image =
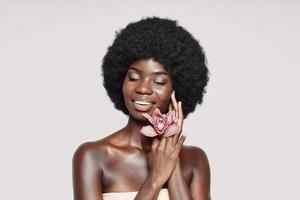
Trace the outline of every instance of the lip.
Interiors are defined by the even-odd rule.
[[[131,100],[134,102],[135,101],[140,101],[147,102],[153,104],[155,103],[149,99],[145,98],[135,98]]]
[[[150,101],[142,100],[135,99],[135,100],[132,100],[133,107],[137,110],[142,112],[146,112],[152,109],[154,105],[155,104]],[[151,105],[147,106],[145,106],[138,104],[134,102],[136,100],[137,101],[151,102]]]

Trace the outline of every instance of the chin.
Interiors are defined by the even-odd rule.
[[[136,121],[137,121],[144,124],[149,123],[150,125],[150,123],[142,114],[141,112],[140,114],[136,113],[134,114],[130,113],[129,115]]]
[[[148,113],[150,115],[151,115],[155,108],[154,106],[154,108],[147,111],[141,111],[133,109],[129,111],[129,113],[135,120],[143,122],[148,122],[148,118],[147,120],[143,115],[143,114]]]

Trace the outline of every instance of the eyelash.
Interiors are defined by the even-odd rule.
[[[159,82],[154,82],[160,85],[165,85],[165,83]]]
[[[133,78],[129,77],[129,80],[132,81],[137,81],[138,79]]]
[[[161,85],[165,85],[167,83],[159,82],[154,82],[157,84]],[[138,79],[133,78],[129,77],[129,80],[132,81],[137,81]]]

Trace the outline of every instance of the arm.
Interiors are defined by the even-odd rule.
[[[178,158],[178,161],[173,172],[168,181],[168,188],[171,200],[192,200],[192,198],[191,193],[182,173],[180,164],[180,160]]]
[[[193,177],[190,185],[190,189],[194,200],[209,200],[211,199],[210,192],[210,170],[208,158],[203,150],[197,147],[196,146],[195,153],[195,163],[193,171]]]
[[[73,182],[74,200],[102,200],[102,183],[98,180],[102,180],[102,171],[97,161],[93,155],[93,151],[92,151],[90,143],[85,143],[78,147],[74,154],[73,159]]]
[[[187,184],[182,173],[180,163],[180,157],[178,157],[175,167],[167,183],[170,197],[171,200],[192,200],[192,197]],[[176,98],[175,97],[175,91],[174,91],[171,96],[172,104],[170,104],[169,109],[170,110],[174,109],[176,112],[176,116],[174,120],[174,122],[176,122],[180,128],[180,132],[174,135],[172,140],[173,146],[182,132],[183,122],[184,117],[183,116],[182,106],[182,102],[177,102]]]
[[[156,200],[163,185],[167,181],[174,170],[176,163],[178,159],[178,155],[183,144],[185,140],[185,137],[182,137],[179,139],[174,147],[172,147],[172,137],[167,138],[163,137],[160,141],[156,138],[152,141],[152,149],[148,156],[148,162],[150,170],[149,174],[146,180],[143,184],[136,197],[135,200],[141,199],[142,200]]]
[[[156,200],[160,191],[162,187],[162,185],[158,183],[156,183],[154,179],[150,176],[149,175],[141,187],[134,200]]]
[[[209,165],[207,157],[205,153],[201,148],[197,147],[193,147],[190,152],[191,153],[187,156],[193,159],[192,168],[193,166],[193,175],[192,180],[190,184],[190,189],[184,179],[184,177],[181,168],[179,158],[172,173],[168,181],[168,186],[171,200],[192,200],[190,199],[199,200],[210,200],[210,172]],[[176,118],[173,122],[177,121],[178,125],[182,130],[184,116],[183,118],[182,104],[181,101],[177,103],[175,96],[175,92],[173,92],[171,98],[172,100],[172,104],[170,104],[169,110],[175,109],[176,113]],[[173,138],[173,144],[177,141],[179,134],[176,134]]]
[[[196,147],[193,149],[193,153],[192,157],[195,161],[193,165],[193,175],[191,183],[189,188],[183,176],[180,166],[180,162],[177,163],[175,168],[168,182],[168,186],[170,194],[170,198],[173,200],[179,199],[184,200],[184,199],[203,200],[211,200],[210,193],[210,172],[209,163],[207,157],[205,153],[201,148]]]

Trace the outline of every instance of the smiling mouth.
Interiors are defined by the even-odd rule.
[[[132,100],[134,106],[136,110],[143,111],[148,111],[154,104],[149,102],[134,100]]]
[[[144,106],[149,106],[153,103],[150,102],[147,102],[143,101],[133,100],[134,103]]]

